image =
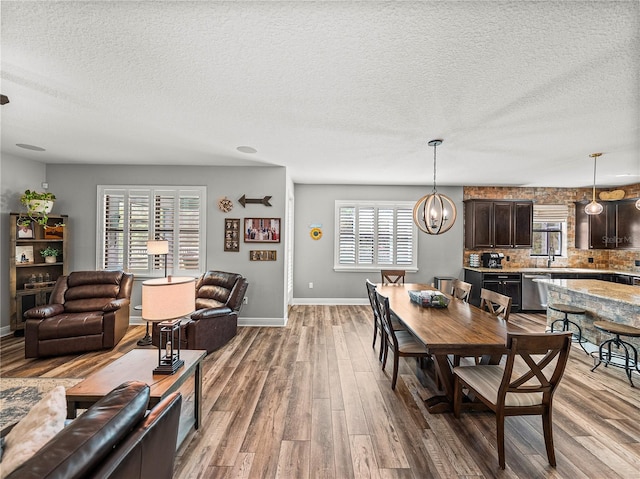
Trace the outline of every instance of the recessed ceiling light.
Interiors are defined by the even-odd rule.
[[[251,154],[257,153],[257,151],[255,148],[248,146],[240,146],[236,148],[236,149],[241,152]]]
[[[26,144],[17,144],[15,145],[21,148],[36,151],[46,151],[44,148],[32,145]]]

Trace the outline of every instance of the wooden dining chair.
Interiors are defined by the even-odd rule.
[[[563,375],[567,361],[571,344],[571,331],[560,333],[510,333],[507,337],[508,354],[505,365],[483,365],[461,366],[453,368],[454,380],[454,416],[460,418],[464,387],[496,414],[498,459],[500,467],[505,469],[504,432],[505,416],[530,415],[542,415],[543,433],[549,464],[555,468],[556,464],[552,431],[552,402],[554,393]]]
[[[381,361],[387,343],[385,331],[383,327],[377,303],[376,292],[376,285],[366,278],[366,284],[367,292],[373,312],[373,316],[374,330],[372,347],[375,348],[378,334],[380,334],[381,339],[380,344],[379,360]],[[392,313],[391,315],[392,328],[397,331],[404,330],[406,329]]]
[[[394,358],[394,367],[391,386],[394,391],[396,385],[400,357],[414,357],[418,358],[431,356],[424,345],[407,330],[394,330],[392,324],[390,307],[388,298],[376,291],[376,296],[379,312],[383,327],[387,339],[382,361],[382,369],[385,370],[389,347],[393,350]]]
[[[512,302],[512,298],[497,292],[482,288],[480,296],[481,300],[480,305],[480,309],[488,311],[494,315],[508,321]]]
[[[462,281],[458,279],[454,279],[452,283],[452,287],[451,294],[454,298],[459,299],[467,303],[469,300],[472,284]]]
[[[405,280],[406,270],[381,270],[382,284],[400,284],[400,283],[404,284]]]

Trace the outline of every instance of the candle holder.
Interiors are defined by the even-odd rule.
[[[172,320],[163,321],[158,324],[159,328],[158,359],[158,365],[153,372],[155,374],[169,375],[173,374],[184,364],[184,360],[180,359],[180,348],[181,332],[180,328],[181,318],[177,318]]]

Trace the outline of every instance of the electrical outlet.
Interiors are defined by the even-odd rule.
[[[243,304],[248,304],[248,298],[246,295],[243,299]]]
[[[314,286],[313,282],[309,282],[309,289],[313,289]]]
[[[640,267],[640,260],[635,260],[635,265],[636,267]]]
[[[589,257],[588,259],[588,263],[594,263],[594,259],[593,257]]]

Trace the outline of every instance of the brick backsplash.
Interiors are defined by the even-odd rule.
[[[568,227],[568,258],[557,258],[552,266],[559,267],[588,268],[597,269],[610,269],[640,272],[640,268],[634,265],[634,260],[640,260],[640,250],[581,250],[575,248],[575,201],[590,200],[592,192],[591,188],[580,188],[576,189],[564,188],[536,187],[496,187],[464,186],[463,191],[463,199],[517,199],[532,200],[537,204],[567,204],[569,208]],[[530,249],[522,249],[496,249],[490,251],[501,252],[511,261],[503,262],[505,267],[541,267],[546,266],[546,258],[530,257]],[[620,187],[598,190],[596,192],[617,189],[625,190],[625,198],[635,198],[640,197],[640,183]],[[484,250],[464,249],[464,265],[469,265],[469,255],[473,253],[481,254]],[[588,263],[589,257],[593,258],[593,263]]]

